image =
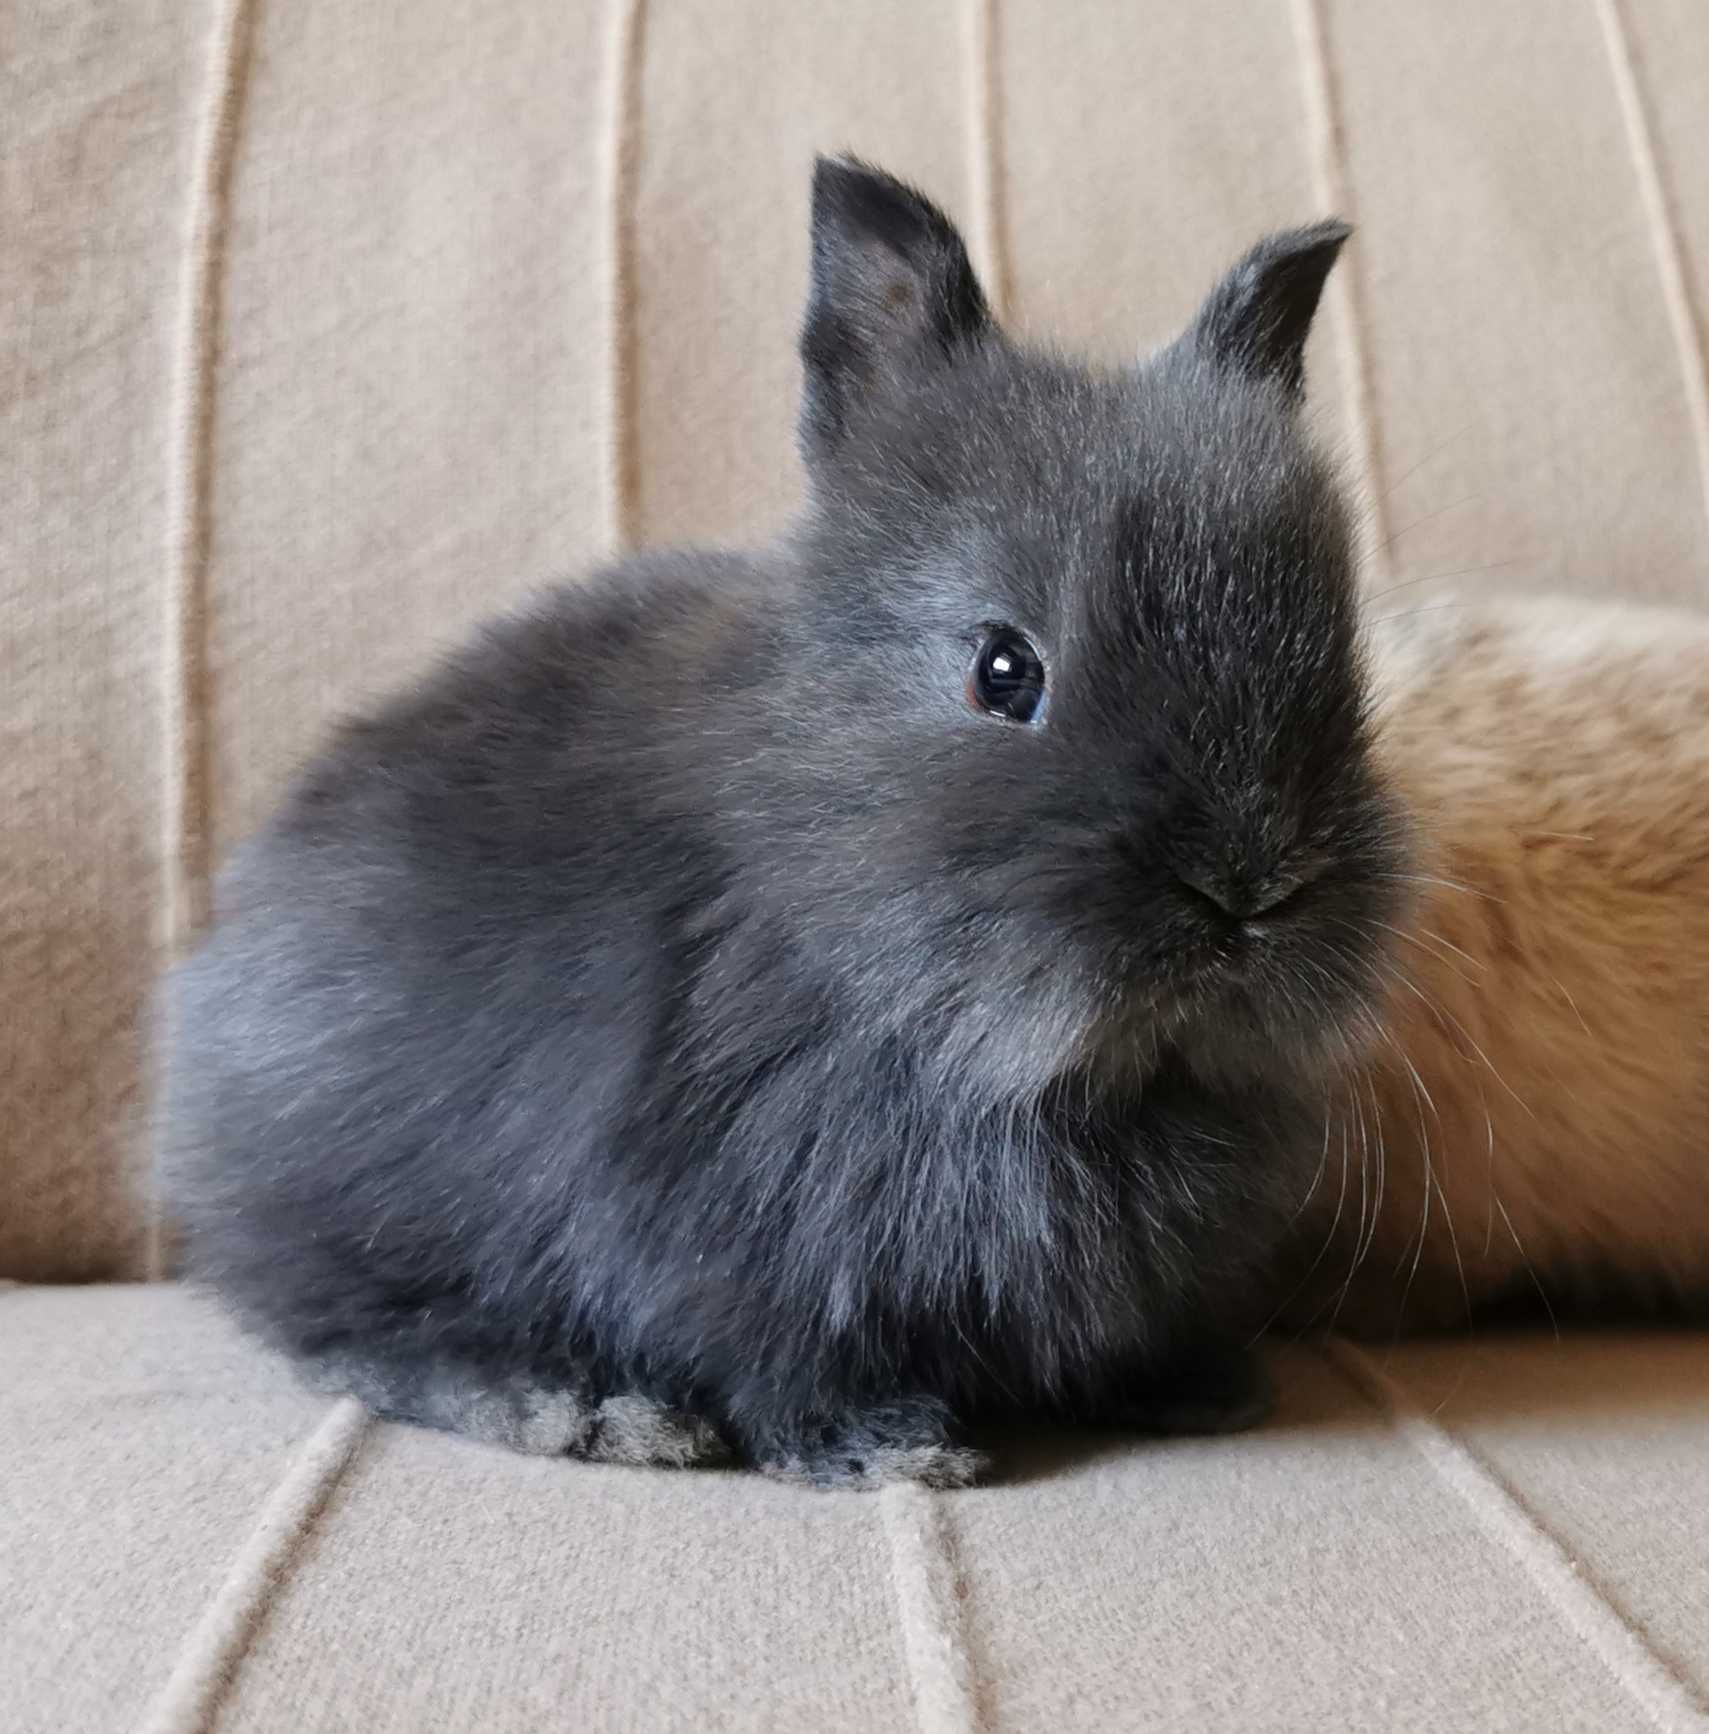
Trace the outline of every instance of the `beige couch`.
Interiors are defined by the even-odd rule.
[[[210,871],[338,707],[399,677],[478,614],[555,570],[636,541],[742,535],[778,522],[797,489],[790,430],[810,151],[850,144],[927,183],[964,218],[1000,304],[1019,325],[1118,356],[1168,333],[1218,266],[1263,228],[1338,208],[1360,225],[1312,355],[1316,412],[1369,498],[1371,585],[1414,607],[1442,580],[1703,599],[1709,578],[1709,14],[1699,0],[903,0],[815,6],[806,0],[11,0],[0,12],[0,1231],[0,1487],[0,1728],[8,1730],[572,1730],[1677,1729],[1709,1727],[1709,1339],[1693,1335],[1281,1349],[1282,1413],[1257,1435],[1203,1443],[1016,1441],[1002,1482],[967,1494],[814,1495],[728,1474],[673,1475],[520,1460],[309,1397],[162,1272],[146,1147],[145,994],[203,915]]]

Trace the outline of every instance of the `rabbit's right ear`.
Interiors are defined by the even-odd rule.
[[[819,157],[813,180],[810,295],[799,347],[806,372],[799,430],[803,453],[810,465],[839,446],[865,400],[905,381],[910,365],[933,351],[943,355],[991,330],[991,315],[959,232],[941,210],[913,188],[851,158]]]

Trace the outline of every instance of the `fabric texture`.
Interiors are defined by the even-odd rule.
[[[1170,335],[1217,272],[1262,231],[1337,211],[1358,225],[1312,345],[1312,409],[1362,494],[1373,607],[1428,607],[1439,584],[1709,600],[1709,11],[1696,0],[1201,0],[880,0],[836,8],[781,0],[291,0],[15,0],[0,18],[0,1275],[38,1283],[157,1275],[165,1264],[148,1163],[150,986],[206,916],[211,876],[333,718],[540,581],[631,545],[764,534],[798,498],[793,426],[811,152],[851,147],[929,187],[963,223],[999,311],[1021,330],[1115,358]],[[674,1729],[1705,1728],[1709,1714],[1709,1345],[1702,1336],[1491,1340],[1378,1354],[1285,1350],[1276,1424],[1220,1442],[1011,1440],[1000,1480],[968,1494],[812,1495],[729,1474],[658,1474],[516,1459],[313,1399],[188,1294],[164,1285],[0,1290],[0,1723],[21,1731]]]
[[[1709,1728],[1709,1515],[1700,1496],[1709,1455],[1709,1338],[1485,1339],[1471,1346],[1281,1352],[1282,1411],[1262,1432],[1207,1442],[1017,1436],[997,1440],[999,1479],[971,1492],[816,1493],[726,1471],[646,1471],[535,1459],[365,1418],[354,1405],[306,1395],[204,1303],[173,1285],[0,1291],[0,1644],[14,1734],[78,1731],[505,1734],[511,1730],[800,1730],[993,1734],[998,1730],[1543,1729],[1601,1734]]]

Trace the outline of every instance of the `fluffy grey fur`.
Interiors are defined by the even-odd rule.
[[[968,1423],[1016,1411],[1157,1427],[1251,1417],[1259,1388],[1228,1347],[1285,1210],[1318,1159],[1320,1081],[1352,1042],[1377,965],[1366,936],[1393,905],[1396,817],[1370,766],[1345,517],[1334,479],[1299,428],[1300,353],[1342,226],[1274,236],[1233,269],[1180,342],[1144,363],[1104,374],[1018,346],[995,327],[954,227],[918,193],[853,162],[819,163],[801,429],[812,504],[771,548],[653,555],[593,573],[492,624],[415,687],[343,728],[228,873],[216,933],[173,981],[166,1156],[193,1266],[265,1338],[383,1412],[536,1450],[672,1464],[729,1456],[818,1486],[971,1479]],[[984,713],[975,669],[998,627],[1024,633],[1045,667],[1045,702],[1026,723]]]

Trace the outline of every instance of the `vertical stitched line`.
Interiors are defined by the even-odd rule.
[[[195,133],[173,378],[169,456],[162,716],[165,766],[161,951],[168,962],[182,955],[205,923],[209,910],[212,857],[212,768],[207,624],[212,536],[211,499],[215,426],[215,381],[222,334],[223,279],[232,181],[255,23],[256,0],[221,0],[208,43],[206,87]],[[163,1275],[165,1230],[157,1174],[151,1172],[145,1273],[155,1281]]]
[[[163,1688],[143,1718],[138,1734],[200,1734],[207,1729],[266,1613],[267,1606],[285,1582],[291,1562],[357,1450],[368,1424],[368,1414],[353,1397],[335,1401],[265,1503],[260,1517],[211,1602],[188,1637]]]
[[[608,539],[614,554],[634,545],[638,531],[639,451],[638,447],[635,222],[636,181],[638,176],[642,58],[646,17],[644,0],[614,0],[608,48],[605,138],[608,387],[607,391],[606,490]]]
[[[1628,140],[1629,151],[1674,341],[1696,451],[1699,480],[1705,514],[1709,518],[1709,361],[1706,357],[1705,316],[1695,298],[1681,240],[1676,202],[1667,184],[1643,87],[1623,0],[1594,0]]]
[[[941,1507],[930,1493],[914,1484],[894,1484],[881,1491],[878,1503],[890,1551],[893,1584],[919,1730],[924,1734],[979,1734],[982,1724],[961,1618],[959,1585]]]
[[[961,1592],[942,1510],[930,1492],[915,1484],[893,1484],[879,1494],[879,1508],[891,1558],[892,1580],[919,1734],[979,1734],[982,1725],[961,1616]],[[969,0],[963,16],[971,245],[994,318],[1006,318],[1009,296],[1004,176],[1001,132],[998,0]]]
[[[1642,1633],[1588,1580],[1575,1560],[1534,1515],[1511,1486],[1463,1442],[1432,1419],[1367,1354],[1339,1338],[1324,1346],[1324,1356],[1385,1418],[1468,1508],[1482,1529],[1510,1552],[1565,1623],[1589,1646],[1651,1723],[1668,1734],[1702,1734],[1709,1726],[1709,1711],[1690,1685],[1648,1646]]]
[[[1343,414],[1363,497],[1366,534],[1362,560],[1368,578],[1385,585],[1393,577],[1387,502],[1381,489],[1382,459],[1380,435],[1372,399],[1364,276],[1356,240],[1331,277],[1327,290],[1334,312],[1337,354],[1343,389]],[[1356,220],[1348,174],[1345,130],[1324,9],[1325,0],[1294,0],[1293,15],[1308,126],[1315,191],[1325,214],[1336,214],[1351,222]]]
[[[1009,255],[1006,221],[1006,184],[1001,105],[999,0],[967,0],[966,27],[970,207],[973,247],[994,316],[1001,322],[1010,308]]]

